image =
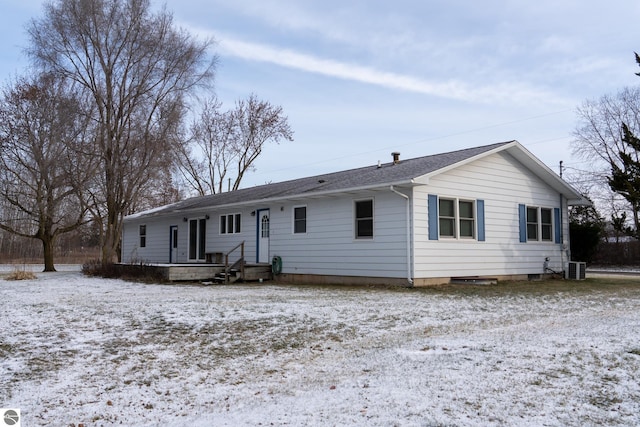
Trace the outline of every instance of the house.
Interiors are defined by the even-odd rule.
[[[570,258],[568,251],[568,206],[587,203],[581,195],[516,141],[511,141],[412,159],[400,159],[399,152],[387,163],[195,198],[128,216],[124,220],[122,258],[124,262],[169,263],[220,263],[228,252],[242,244],[245,261],[251,263],[274,263],[278,280],[305,283],[426,285],[449,282],[451,278],[488,277],[498,279],[525,279],[540,276],[551,271],[564,271]]]

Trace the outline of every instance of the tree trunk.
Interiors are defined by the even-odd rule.
[[[118,238],[116,228],[111,223],[107,223],[107,228],[105,231],[105,238],[102,249],[102,264],[104,265],[112,263],[117,259],[116,248],[118,244]]]
[[[118,252],[118,248],[120,247],[121,229],[121,219],[115,209],[110,209],[107,215],[107,220],[105,225],[103,246],[102,249],[102,264],[105,265],[115,262],[119,259]]]
[[[41,240],[43,244],[44,268],[43,272],[52,272],[56,271],[54,264],[54,238],[48,236],[44,236]]]

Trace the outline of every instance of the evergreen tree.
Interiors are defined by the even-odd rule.
[[[629,129],[624,122],[622,125],[622,141],[625,143],[629,150],[625,152],[621,151],[619,154],[622,161],[622,165],[612,164],[611,175],[608,179],[608,184],[613,191],[623,196],[630,204],[632,209],[635,228],[634,235],[639,238],[640,223],[639,219],[640,203],[640,160],[639,156],[640,150],[640,138],[636,137]]]
[[[597,250],[604,228],[604,220],[592,204],[587,206],[573,206],[569,212],[570,232],[570,246],[572,259],[583,261],[590,262]]]
[[[622,130],[622,140],[624,149],[619,151],[621,165],[612,162],[611,167],[611,176],[607,178],[609,186],[613,191],[621,195],[630,203],[633,215],[634,229],[631,234],[637,238],[640,238],[640,149],[640,139],[630,129],[627,124],[623,122],[621,126]],[[640,67],[640,55],[635,52],[635,58],[636,62]],[[640,72],[636,73],[640,77]]]

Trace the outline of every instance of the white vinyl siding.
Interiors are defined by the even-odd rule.
[[[550,257],[550,269],[563,270],[562,260],[566,261],[566,255],[562,253],[562,246],[551,241],[532,241],[525,245],[520,244],[520,233],[518,205],[523,203],[527,206],[547,207],[553,219],[553,210],[560,207],[560,195],[543,182],[523,165],[506,152],[500,152],[432,177],[427,185],[415,187],[413,204],[414,208],[415,277],[429,278],[459,276],[529,274],[542,274],[544,258]],[[483,201],[483,216],[485,241],[481,242],[471,239],[451,239],[429,240],[428,195],[439,195],[453,199]],[[540,223],[539,235],[554,236],[556,229]],[[568,223],[565,216],[562,226],[565,239],[568,233]],[[561,209],[566,212],[566,199]]]
[[[271,210],[271,226],[270,251],[273,256],[281,256],[283,263],[283,273],[345,276],[407,278],[406,257],[406,201],[387,189],[378,191],[362,192],[362,198],[354,199],[352,195],[335,195],[310,199],[306,202],[307,228],[303,239],[291,232],[291,211],[294,206],[300,206],[300,201],[285,203],[281,211],[279,203],[276,209]],[[374,200],[372,230],[375,239],[355,239],[355,201]]]
[[[123,226],[122,255],[123,262],[146,263],[165,262],[169,262],[170,248],[170,227],[177,225],[179,229],[184,230],[185,247],[186,249],[186,237],[187,223],[183,222],[182,217],[178,218],[162,218],[152,219],[146,218],[144,222],[138,221],[126,221]],[[141,226],[144,226],[143,236],[141,234]],[[144,242],[141,241],[141,237],[144,237]]]
[[[198,245],[203,247],[204,253],[219,252],[226,253],[241,242],[245,242],[245,258],[250,259],[255,259],[256,249],[256,217],[251,217],[250,212],[255,208],[247,209],[238,213],[239,218],[252,218],[241,224],[240,233],[220,235],[219,230],[219,224],[216,219],[223,213],[212,211],[191,217],[177,216],[162,216],[154,218],[144,218],[144,222],[133,218],[125,220],[124,226],[122,248],[122,256],[123,262],[131,262],[166,263],[170,262],[171,244],[171,226],[178,227],[178,239],[177,258],[173,262],[186,263],[202,260],[206,257],[199,258],[199,247],[196,248],[196,259],[189,259],[189,220],[194,219],[205,221],[204,245],[201,239]],[[146,227],[146,246],[141,248],[139,243],[139,227],[143,223]],[[236,218],[234,213],[234,230]],[[207,215],[212,219],[206,219]]]

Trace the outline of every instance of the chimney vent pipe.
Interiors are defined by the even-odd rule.
[[[400,153],[398,152],[391,152],[393,159],[393,164],[397,164],[400,163]]]

